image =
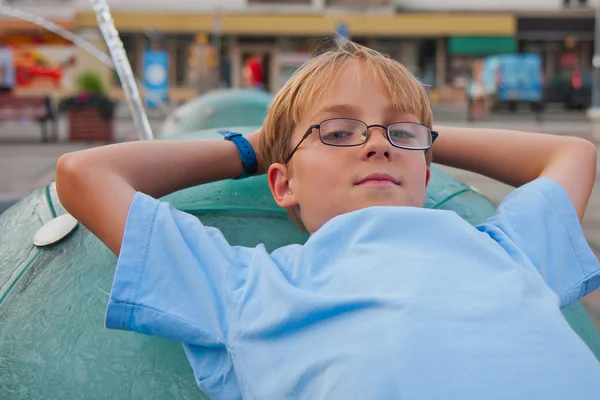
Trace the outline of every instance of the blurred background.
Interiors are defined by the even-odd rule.
[[[464,126],[494,127],[580,136],[599,142],[598,116],[593,112],[594,64],[600,67],[600,59],[594,57],[596,0],[172,0],[108,0],[113,19],[139,85],[153,132],[160,132],[166,120],[175,125],[184,114],[179,108],[202,96],[224,90],[251,89],[270,95],[277,92],[302,62],[339,41],[350,39],[382,52],[403,63],[428,87],[436,123]],[[88,51],[44,27],[50,23],[109,54],[89,0],[0,0],[0,211],[54,178],[54,166],[59,156],[67,152],[108,143],[139,139],[116,72]],[[455,176],[479,190],[498,203],[511,188],[475,174],[447,169]],[[600,196],[597,184],[583,226],[591,246],[600,256]],[[587,305],[600,325],[600,292],[589,297]],[[33,15],[36,23],[14,17],[15,9]],[[89,113],[82,105],[92,105],[99,113]]]
[[[570,109],[590,105],[591,65],[594,43],[594,0],[408,0],[170,0],[108,0],[115,22],[136,77],[154,78],[155,89],[167,103],[181,103],[211,89],[260,84],[265,90],[276,92],[297,68],[319,48],[324,48],[323,39],[338,34],[385,53],[400,61],[429,86],[432,102],[437,103],[464,104],[467,100],[465,94],[474,62],[490,55],[525,52],[540,56],[547,101],[568,103],[573,84],[588,87],[589,95],[577,104],[569,104]],[[58,99],[74,90],[77,75],[91,71],[100,74],[112,98],[123,99],[117,75],[85,51],[62,38],[28,22],[4,16],[0,20],[0,34],[5,45],[13,49],[17,69],[16,94],[50,95]],[[0,4],[17,8],[47,19],[106,50],[89,2],[85,0],[0,0]],[[156,69],[145,68],[151,59],[165,65],[164,76]]]

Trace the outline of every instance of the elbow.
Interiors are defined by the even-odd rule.
[[[562,172],[567,172],[579,176],[589,176],[596,177],[597,153],[597,149],[594,143],[586,139],[572,136],[558,136],[553,145],[547,149],[546,158],[542,170],[546,169],[549,167],[555,170],[559,167]]]
[[[59,200],[63,206],[67,211],[72,212],[71,208],[75,203],[81,184],[83,175],[85,175],[85,171],[84,164],[77,153],[67,153],[60,157],[56,165],[56,189]]]
[[[582,145],[586,150],[594,162],[595,165],[597,161],[598,150],[595,144],[589,140],[581,139],[583,143]]]
[[[589,173],[594,177],[596,176],[598,151],[595,144],[590,141],[586,139],[573,137],[573,151],[572,162],[576,162],[583,169],[589,170]]]
[[[598,153],[595,144],[585,139],[578,139],[577,144],[567,164],[569,169],[575,167],[570,177],[573,183],[579,186],[578,190],[573,190],[572,193],[578,193],[577,195],[569,193],[574,205],[580,221],[583,219],[595,183],[597,171],[597,159]]]

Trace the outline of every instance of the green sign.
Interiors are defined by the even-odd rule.
[[[517,41],[515,37],[511,36],[507,37],[485,37],[463,36],[455,36],[448,39],[448,53],[451,55],[485,55],[505,53],[514,53],[518,51]]]

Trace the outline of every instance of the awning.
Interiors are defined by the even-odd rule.
[[[462,36],[511,36],[516,34],[516,18],[513,14],[503,13],[414,13],[392,14],[348,14],[338,15],[279,13],[224,13],[215,20],[215,15],[208,13],[150,13],[113,11],[112,15],[117,29],[132,32],[144,32],[150,27],[165,33],[211,33],[218,25],[222,34],[227,35],[278,36],[284,35],[293,36],[319,36],[333,34],[340,22],[348,27],[350,37],[427,37]],[[95,15],[90,12],[79,12],[76,17],[78,28],[94,28],[98,25]]]
[[[512,53],[517,52],[517,39],[513,36],[483,37],[481,36],[455,36],[449,38],[448,45],[448,53],[452,55],[483,55],[505,53]]]

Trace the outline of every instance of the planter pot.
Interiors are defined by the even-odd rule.
[[[69,129],[69,141],[92,141],[113,142],[113,119],[105,119],[100,116],[97,110],[93,108],[88,109],[72,110],[68,111]]]

